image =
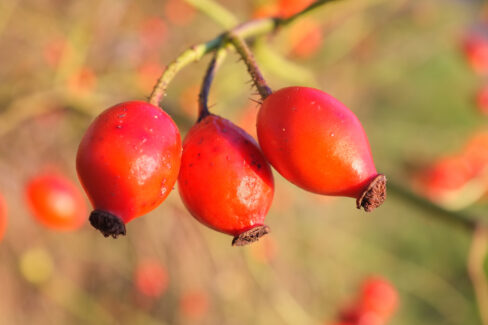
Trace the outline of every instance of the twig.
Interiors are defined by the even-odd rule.
[[[254,83],[260,95],[263,100],[267,97],[272,93],[271,89],[270,89],[260,71],[255,60],[254,56],[244,40],[231,31],[228,35],[228,40],[232,43],[236,50],[242,58],[247,67],[248,71],[251,76]]]
[[[216,2],[211,0],[183,0],[187,3],[191,5],[209,17],[215,22],[224,28],[229,29],[235,26],[238,22],[237,18],[228,10]]]
[[[156,106],[159,106],[169,84],[178,72],[190,63],[197,61],[202,58],[205,54],[210,53],[229,41],[226,37],[226,32],[209,41],[193,46],[182,53],[173,61],[168,65],[163,73],[154,87],[149,99],[150,103]],[[282,26],[286,25],[303,15],[325,4],[337,0],[319,0],[314,3],[300,12],[287,18],[268,18],[253,20],[234,27],[230,32],[244,40],[247,38],[260,36],[271,32]]]
[[[460,211],[454,211],[448,210],[418,195],[393,181],[389,180],[388,187],[388,192],[399,195],[403,199],[405,199],[421,207],[421,208],[435,212],[430,216],[438,218],[451,224],[460,227],[465,230],[470,231],[474,230],[481,221],[477,220],[478,218],[469,215]]]
[[[202,119],[210,114],[208,104],[208,100],[211,84],[214,78],[216,72],[221,64],[225,58],[227,52],[226,52],[225,48],[219,48],[215,53],[208,67],[204,77],[199,95],[199,106],[198,121],[202,120]]]

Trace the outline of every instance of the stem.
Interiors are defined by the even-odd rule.
[[[488,325],[488,283],[484,269],[484,262],[487,255],[488,247],[488,228],[479,225],[473,233],[471,246],[470,248],[467,268],[474,289],[481,321],[483,325]]]
[[[468,231],[473,231],[478,225],[482,221],[478,221],[476,217],[465,214],[458,211],[454,211],[448,210],[416,194],[402,186],[395,183],[396,182],[389,181],[388,189],[391,193],[395,193],[403,199],[408,200],[422,208],[433,212],[432,217],[435,217],[452,224],[460,227]]]
[[[263,100],[267,97],[272,93],[260,71],[255,60],[254,56],[244,40],[233,32],[229,32],[228,36],[229,40],[234,46],[236,50],[240,55],[245,63],[255,85],[260,95]]]
[[[224,28],[229,29],[235,26],[238,22],[237,18],[228,10],[215,1],[209,0],[183,0],[187,3],[191,5],[209,17],[215,22]]]
[[[203,80],[199,96],[199,111],[198,118],[197,122],[201,121],[202,119],[210,114],[208,106],[208,100],[210,88],[216,72],[221,64],[225,58],[227,52],[225,48],[221,46],[215,53],[208,67]]]
[[[224,33],[211,40],[191,47],[180,54],[175,60],[168,64],[165,70],[154,87],[149,99],[150,103],[156,106],[160,106],[161,101],[165,94],[169,84],[179,71],[187,65],[200,59],[206,54],[215,50],[229,41]],[[325,4],[337,0],[318,0],[302,11],[295,14],[287,18],[268,18],[253,20],[237,26],[229,32],[237,36],[243,39],[260,36],[271,32],[282,26],[287,25],[299,17]]]

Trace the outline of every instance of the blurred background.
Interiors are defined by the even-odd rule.
[[[468,272],[472,231],[452,219],[487,221],[488,90],[484,90],[488,68],[488,12],[480,0],[342,0],[327,5],[270,35],[252,40],[251,45],[262,70],[272,89],[293,85],[318,87],[342,101],[359,117],[368,135],[378,171],[388,175],[391,185],[386,203],[369,215],[356,209],[354,199],[326,197],[308,193],[290,184],[275,172],[276,190],[274,201],[266,220],[273,232],[254,245],[240,248],[230,247],[231,237],[206,228],[189,215],[175,190],[158,209],[127,224],[128,235],[115,240],[103,237],[84,220],[63,227],[56,223],[45,205],[54,204],[58,210],[70,209],[87,218],[90,207],[76,177],[75,159],[78,143],[91,120],[106,108],[123,101],[146,99],[165,65],[191,45],[210,40],[228,26],[258,17],[292,14],[311,1],[215,0],[226,12],[208,15],[209,1],[189,0],[96,0],[74,1],[48,0],[0,1],[0,192],[3,198],[0,226],[0,324],[337,324],[364,294],[364,281],[372,276],[383,279],[394,292],[388,319],[343,323],[367,325],[392,324],[482,324],[478,308],[488,310],[480,296],[488,274],[487,260],[475,259],[477,271]],[[246,68],[232,52],[216,76],[210,99],[211,109],[255,135],[256,91],[250,87]],[[198,88],[209,60],[208,56],[180,72],[171,84],[162,104],[185,134],[196,118]],[[48,179],[36,188],[32,180]],[[469,275],[478,279],[474,288]]]

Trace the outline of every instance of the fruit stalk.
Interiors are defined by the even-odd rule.
[[[272,93],[271,89],[270,89],[260,71],[255,60],[254,56],[244,40],[233,32],[229,32],[228,37],[229,40],[235,48],[243,60],[247,67],[248,71],[251,76],[254,83],[260,95],[263,100],[267,97]]]
[[[177,73],[189,64],[196,61],[200,60],[203,56],[216,50],[220,47],[228,44],[229,40],[226,36],[228,33],[222,33],[215,38],[206,42],[195,45],[184,51],[170,63],[169,63],[154,87],[149,99],[150,103],[156,106],[160,106],[161,101],[165,94],[168,86]],[[337,0],[318,0],[303,10],[287,18],[268,18],[252,20],[239,25],[228,32],[238,36],[243,39],[261,36],[272,32],[283,26],[287,25],[307,13],[328,3],[336,1]]]
[[[216,72],[224,60],[227,52],[224,47],[220,47],[215,53],[208,67],[204,77],[199,95],[198,105],[199,109],[198,118],[197,122],[201,121],[202,119],[210,114],[208,106],[208,100],[210,88]]]

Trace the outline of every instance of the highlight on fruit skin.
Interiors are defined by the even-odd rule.
[[[367,137],[359,120],[346,106],[330,95],[317,89],[306,87],[288,87],[278,90],[265,98],[258,114],[257,125],[258,140],[265,156],[274,168],[285,178],[296,185],[308,191],[324,195],[352,197],[357,199],[357,207],[369,212],[380,206],[386,198],[386,177],[376,171]]]
[[[240,246],[252,243],[269,232],[269,228],[264,224],[264,219],[270,207],[274,192],[274,182],[271,169],[254,139],[243,130],[226,119],[211,114],[206,116],[191,128],[183,143],[182,163],[178,180],[178,187],[180,195],[186,207],[196,219],[207,226],[220,232],[234,236],[233,245]]]
[[[85,201],[81,192],[71,180],[58,172],[45,171],[38,174],[29,179],[25,186],[25,191],[24,195],[28,208],[37,221],[48,228],[60,231],[69,231],[78,229],[83,225],[86,219],[87,209]]]
[[[94,208],[89,219],[91,224],[106,237],[111,236],[115,238],[126,233],[125,224],[136,218],[149,212],[161,204],[170,193],[177,179],[181,155],[181,141],[179,131],[170,116],[159,108],[143,101],[132,101],[118,104],[106,110],[97,117],[88,128],[79,146],[76,160],[78,176]]]

